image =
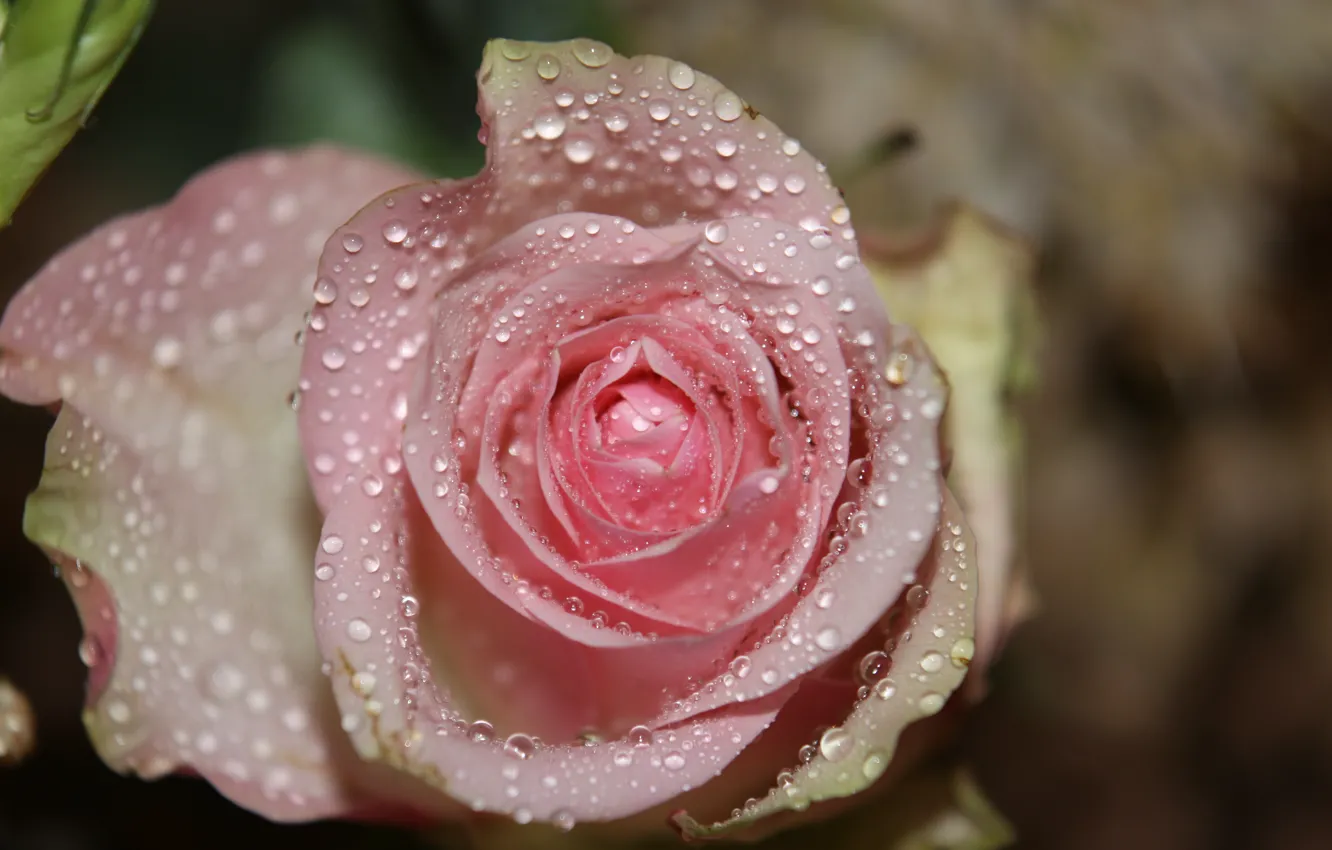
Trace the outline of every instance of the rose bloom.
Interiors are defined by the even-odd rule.
[[[109,222],[55,258],[10,303],[0,329],[0,389],[15,400],[58,408],[41,484],[27,506],[26,531],[60,567],[86,628],[80,654],[91,669],[87,723],[100,754],[115,769],[148,777],[188,770],[239,804],[276,820],[407,815],[439,820],[488,813],[559,826],[620,819],[707,836],[869,788],[889,770],[903,728],[942,709],[972,659],[978,573],[964,522],[945,485],[939,431],[947,390],[923,343],[891,320],[859,256],[849,213],[820,163],[718,81],[662,57],[621,58],[596,41],[490,44],[478,77],[486,168],[472,179],[431,181],[369,156],[326,148],[245,155],[209,169],[164,206]]]

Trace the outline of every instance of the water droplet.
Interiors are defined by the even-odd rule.
[[[341,369],[345,366],[347,358],[345,350],[340,346],[336,345],[332,345],[325,349],[321,357],[321,361],[325,368],[331,371],[337,371]]]
[[[617,109],[607,111],[603,118],[603,122],[607,130],[613,133],[620,133],[627,129],[629,125],[629,119],[627,114],[621,110]]]
[[[715,244],[719,244],[726,240],[728,236],[728,227],[723,221],[714,221],[709,223],[705,226],[704,235],[708,242]]]
[[[733,659],[729,666],[730,672],[738,679],[743,679],[747,677],[752,670],[752,661],[748,656],[740,655]]]
[[[333,303],[336,299],[338,292],[336,285],[330,278],[322,277],[316,280],[313,290],[313,295],[316,302],[321,305],[327,305]]]
[[[803,192],[806,186],[804,178],[797,174],[791,174],[786,177],[783,184],[788,193],[793,194],[799,194]]]
[[[80,641],[77,648],[78,658],[89,668],[96,666],[105,657],[101,644],[94,635],[87,634]]]
[[[671,111],[671,105],[667,101],[660,99],[654,99],[648,103],[648,112],[650,117],[654,120],[659,122],[664,121],[670,117]]]
[[[521,760],[525,760],[529,758],[535,753],[536,745],[532,738],[524,734],[514,733],[507,738],[504,745],[504,751],[506,755]]]
[[[627,734],[627,739],[634,747],[647,747],[651,745],[653,741],[653,731],[647,727],[641,725],[632,727]]]
[[[572,812],[565,809],[560,809],[551,814],[551,824],[561,831],[568,832],[572,830],[576,824],[576,819]]]
[[[815,636],[815,644],[821,649],[828,651],[834,650],[838,645],[840,641],[840,633],[834,626],[827,626],[820,630]]]
[[[542,80],[551,81],[557,78],[561,71],[561,66],[558,60],[553,56],[549,54],[544,54],[537,60],[536,69],[538,75]]]
[[[552,114],[538,117],[534,123],[534,129],[538,137],[548,141],[557,139],[564,133],[566,126],[565,118],[557,114]]]
[[[106,712],[108,717],[114,722],[121,724],[127,723],[131,718],[131,711],[127,703],[121,700],[113,700],[106,705]]]
[[[691,67],[684,63],[680,62],[674,62],[670,67],[668,73],[668,79],[675,88],[682,90],[687,90],[694,85],[696,77],[695,73]]]
[[[865,778],[872,782],[878,779],[886,770],[891,761],[886,754],[880,751],[875,750],[868,753],[862,763],[862,773]]]
[[[500,43],[501,54],[507,59],[514,61],[520,61],[530,56],[531,51],[529,43],[505,40]]]
[[[395,286],[402,291],[410,291],[417,285],[418,279],[418,274],[415,268],[409,267],[405,267],[397,271],[394,277]]]
[[[605,66],[610,60],[614,54],[610,47],[602,43],[588,39],[577,39],[573,45],[573,52],[578,61],[589,68],[599,68]]]
[[[208,676],[207,683],[208,692],[214,697],[221,700],[227,700],[234,699],[245,686],[245,677],[241,670],[231,664],[221,663],[212,669]]]
[[[714,97],[713,106],[714,112],[719,119],[726,122],[731,122],[737,120],[743,112],[743,103],[738,95],[729,90],[723,90]]]
[[[359,234],[350,233],[343,236],[342,240],[342,244],[345,251],[350,254],[358,253],[364,246],[364,240]]]
[[[945,703],[945,698],[941,694],[934,692],[927,692],[918,699],[918,707],[922,714],[927,716],[937,714],[943,707]]]
[[[327,581],[332,579],[335,574],[335,569],[331,564],[325,563],[321,563],[316,567],[315,574],[316,578],[321,581]]]
[[[840,727],[832,727],[824,732],[819,741],[819,750],[825,759],[831,762],[836,762],[845,758],[855,748],[855,740],[853,736]]]
[[[775,475],[765,475],[758,480],[757,485],[759,489],[763,494],[770,495],[776,492],[780,484],[779,478]]]
[[[384,225],[382,232],[384,239],[391,244],[400,244],[405,241],[408,235],[408,230],[405,224],[401,221],[395,219],[388,222]]]
[[[953,645],[950,651],[950,659],[954,665],[959,668],[964,668],[968,667],[975,654],[976,646],[973,639],[964,637],[956,641]]]
[[[340,536],[334,535],[329,535],[321,542],[321,548],[325,553],[334,555],[340,553],[344,547],[344,541]]]
[[[663,760],[663,765],[669,770],[675,771],[685,768],[686,762],[684,757],[679,751],[672,751],[665,756]]]
[[[865,655],[858,664],[858,673],[862,681],[868,684],[873,685],[887,675],[891,668],[891,657],[882,651],[874,651]]]
[[[567,141],[564,147],[564,152],[567,159],[574,164],[584,164],[590,161],[595,153],[595,146],[590,140],[583,138],[572,138]]]
[[[469,738],[475,742],[485,742],[491,740],[494,734],[493,726],[489,722],[482,720],[477,720],[470,724],[467,733]]]
[[[906,603],[913,608],[918,609],[923,609],[928,602],[930,595],[929,590],[922,585],[913,585],[907,592],[905,596]]]
[[[880,699],[886,700],[892,698],[896,693],[896,683],[890,678],[885,678],[878,681],[873,688],[874,694]]]
[[[369,624],[365,620],[358,618],[354,618],[347,623],[347,634],[350,639],[356,642],[367,642],[372,636],[372,630]]]

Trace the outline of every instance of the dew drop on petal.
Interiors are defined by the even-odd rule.
[[[388,222],[384,225],[382,232],[385,241],[391,244],[400,244],[405,241],[408,235],[408,230],[405,224],[401,221],[395,219]]]
[[[369,624],[365,620],[358,618],[354,618],[347,623],[347,633],[349,638],[356,642],[364,642],[369,640],[372,635],[372,630]]]
[[[851,734],[839,727],[832,727],[824,732],[819,741],[819,751],[829,762],[836,762],[846,757],[855,748],[855,739]]]
[[[740,97],[730,90],[723,90],[714,97],[713,106],[717,118],[725,122],[733,122],[739,118],[743,110],[743,105]]]
[[[680,90],[687,90],[694,85],[696,77],[695,73],[689,65],[681,62],[675,62],[671,64],[668,73],[668,79],[674,87]]]
[[[544,80],[551,81],[555,79],[560,75],[561,69],[559,62],[553,55],[545,54],[538,58],[536,65],[536,70],[539,77]]]

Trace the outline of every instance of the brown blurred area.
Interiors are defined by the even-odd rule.
[[[1206,4],[1167,0],[1096,4],[1077,0],[880,2],[628,3],[657,17],[641,31],[641,45],[706,67],[854,180],[844,183],[861,235],[926,221],[942,201],[960,196],[1027,233],[1038,251],[1037,293],[1046,325],[1040,384],[1019,401],[1028,459],[1022,535],[1041,611],[1011,642],[989,699],[972,720],[967,745],[986,791],[1015,824],[1023,848],[1332,848],[1332,394],[1327,337],[1332,325],[1332,18],[1320,2]],[[918,141],[913,151],[867,165],[862,153],[906,133]]]
[[[670,54],[722,79],[833,167],[864,236],[883,236],[926,222],[948,200],[963,198],[1027,235],[1039,257],[1035,284],[1045,326],[1038,384],[1016,401],[1026,435],[1026,484],[1021,505],[1024,560],[1040,600],[1039,613],[1012,638],[986,701],[969,722],[964,748],[985,790],[1016,827],[1022,848],[1300,850],[1332,847],[1332,272],[1332,15],[1321,0],[1279,2],[964,0],[609,0],[551,13],[542,3],[342,2],[167,2],[94,120],[0,236],[0,302],[58,248],[109,215],[161,199],[195,170],[243,146],[323,137],[346,138],[347,98],[375,103],[406,103],[415,124],[360,141],[444,171],[468,160],[471,70],[485,36],[568,36],[595,24],[619,48]],[[0,850],[255,846],[307,841],[331,848],[415,846],[401,833],[344,825],[274,827],[231,806],[198,781],[141,782],[114,777],[91,753],[78,718],[82,684],[76,615],[41,555],[21,538],[22,499],[37,483],[48,414],[0,402],[0,672],[25,690],[38,713],[38,751],[20,768],[0,768]],[[328,73],[329,116],[302,81]]]

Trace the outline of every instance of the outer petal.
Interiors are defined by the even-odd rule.
[[[290,156],[267,154],[233,160],[196,179],[169,205],[111,223],[54,260],[14,301],[0,326],[0,387],[28,402],[64,400],[48,445],[46,472],[25,517],[28,535],[62,558],[77,559],[95,574],[64,570],[104,664],[112,659],[109,680],[94,696],[86,717],[94,742],[109,765],[152,777],[183,767],[202,774],[233,800],[275,819],[298,820],[349,812],[367,798],[347,786],[343,768],[356,762],[338,728],[310,629],[310,570],[319,517],[308,495],[287,394],[295,381],[300,349],[293,343],[310,290],[306,272],[325,235],[372,193],[403,179],[402,171],[365,158],[319,149]],[[110,609],[116,614],[114,631],[95,620]],[[98,587],[111,598],[81,600]]]
[[[585,745],[543,745],[520,739],[507,744],[480,735],[466,722],[484,718],[461,717],[447,671],[423,651],[413,587],[407,567],[409,551],[420,545],[415,533],[429,524],[408,521],[414,509],[401,477],[379,496],[368,496],[358,488],[346,488],[327,522],[340,532],[328,558],[330,577],[316,588],[319,643],[334,669],[334,688],[344,713],[343,723],[363,757],[382,761],[418,777],[478,811],[496,811],[524,822],[538,819],[569,827],[577,820],[609,820],[637,813],[711,779],[769,724],[789,692],[708,715],[639,739]],[[379,575],[368,574],[362,564],[367,557],[379,558],[383,566]],[[579,677],[585,672],[571,665],[562,671]],[[547,642],[567,641],[558,634],[547,632]],[[519,615],[502,609],[499,617]],[[501,618],[488,625],[503,628]],[[580,649],[568,641],[570,652]]]
[[[949,377],[950,395],[946,429],[952,460],[948,478],[966,512],[980,549],[979,565],[984,574],[979,605],[975,687],[983,686],[983,673],[1009,631],[1024,618],[1031,601],[1028,582],[1017,559],[1016,528],[1021,490],[1018,434],[1006,395],[1015,389],[1015,378],[1030,368],[1033,346],[1031,333],[1036,313],[1029,277],[1032,264],[1031,250],[978,212],[962,207],[951,211],[923,254],[921,250],[891,252],[869,263],[881,291],[899,319],[918,328]]]
[[[548,44],[493,40],[486,48],[480,72],[483,136],[489,146],[488,168],[499,178],[491,208],[504,213],[518,208],[596,211],[622,215],[649,227],[743,215],[777,218],[812,231],[822,229],[843,248],[855,251],[852,239],[841,232],[847,210],[819,162],[721,83],[678,62],[656,56],[620,57],[603,44],[582,39]]]
[[[893,676],[878,681],[868,696],[856,703],[846,720],[819,735],[816,753],[762,799],[746,806],[730,820],[704,827],[682,812],[672,818],[687,838],[709,837],[744,828],[755,821],[786,810],[802,810],[814,802],[849,796],[870,787],[889,767],[898,738],[905,727],[942,709],[948,695],[959,686],[975,652],[974,627],[978,579],[971,536],[964,529],[960,509],[949,495],[934,538],[932,555],[919,572],[920,587],[928,588],[928,597],[898,640],[893,656]]]

